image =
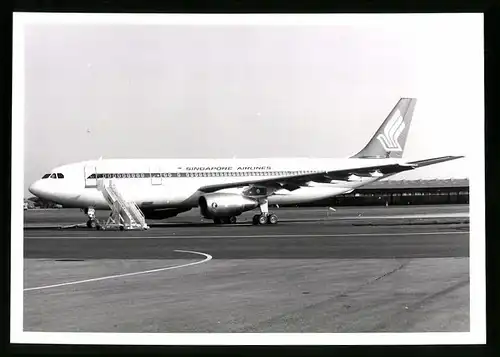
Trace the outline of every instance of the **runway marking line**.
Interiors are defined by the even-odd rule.
[[[194,262],[176,266],[172,266],[160,268],[137,272],[128,273],[108,276],[97,278],[88,279],[77,281],[56,284],[44,286],[23,289],[23,291],[29,291],[46,289],[64,286],[80,284],[90,282],[100,281],[105,280],[125,277],[145,274],[152,273],[180,268],[204,263],[210,261],[212,258],[212,256],[208,254],[200,252],[180,250],[173,250],[176,252],[182,252],[196,254],[205,256],[204,260]]]
[[[308,218],[289,218],[281,219],[281,222],[302,224],[304,222],[331,222],[340,220],[349,221],[353,221],[366,219],[379,220],[402,219],[420,219],[443,218],[455,219],[460,218],[470,218],[470,213],[452,213],[448,214],[444,213],[438,214],[424,214],[404,215],[382,216],[335,216],[337,217],[332,216]],[[41,223],[28,224],[23,227],[28,229],[33,228],[45,227],[49,228],[53,227],[58,228],[62,226],[48,225]],[[170,224],[187,224],[207,222],[211,224],[209,219],[205,221],[195,222],[174,222],[166,223],[166,227]],[[85,226],[85,223],[78,223],[76,224],[70,224],[65,226],[76,226],[78,225]],[[249,221],[240,221],[244,224],[251,222]],[[237,225],[236,223],[231,226]]]
[[[469,234],[469,231],[444,231],[442,232],[413,232],[391,233],[364,233],[342,234],[291,234],[271,235],[273,234],[265,235],[210,235],[182,235],[160,236],[79,236],[57,236],[53,237],[47,236],[36,236],[26,237],[23,239],[161,239],[184,238],[192,239],[205,238],[286,238],[309,237],[339,237],[362,236],[394,236],[417,235],[439,235],[462,234]]]

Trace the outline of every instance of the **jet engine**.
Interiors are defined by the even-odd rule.
[[[200,211],[205,218],[211,219],[215,218],[237,216],[246,211],[252,210],[260,205],[256,200],[236,194],[224,193],[215,193],[213,194],[208,194],[200,197],[199,201]]]

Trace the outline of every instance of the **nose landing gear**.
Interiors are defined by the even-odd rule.
[[[88,216],[88,220],[86,223],[86,225],[88,228],[100,230],[100,225],[96,217],[95,216],[95,210],[93,207],[89,207],[89,208],[84,209],[84,213]]]
[[[91,220],[89,219],[86,223],[87,227],[93,229],[97,228],[97,224],[96,220]]]

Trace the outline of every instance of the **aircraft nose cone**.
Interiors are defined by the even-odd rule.
[[[38,180],[31,184],[28,189],[32,194],[38,197],[39,197],[41,192],[42,192],[41,188],[41,184],[40,180]]]

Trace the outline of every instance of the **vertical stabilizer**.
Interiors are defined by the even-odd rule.
[[[402,157],[416,102],[416,98],[401,98],[372,138],[364,148],[358,153],[351,157],[356,158],[400,158]]]

